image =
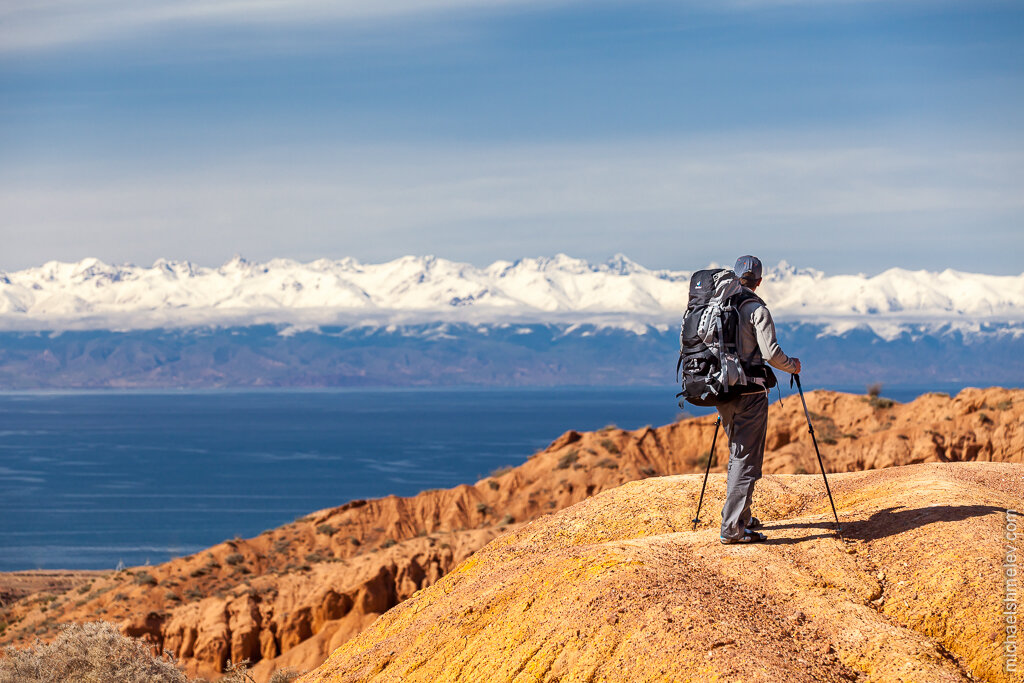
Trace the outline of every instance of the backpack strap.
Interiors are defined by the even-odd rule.
[[[741,291],[734,296],[731,304],[735,308],[737,316],[737,321],[735,333],[736,337],[735,341],[737,354],[739,355],[741,335],[741,329],[743,322],[741,314],[742,309],[747,303],[755,302],[762,306],[766,304],[761,298],[752,291],[744,287]],[[751,367],[766,367],[763,358],[761,364],[752,364]],[[749,365],[745,362],[744,365]]]

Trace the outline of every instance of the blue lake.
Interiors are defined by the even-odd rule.
[[[476,481],[498,467],[518,464],[568,429],[593,430],[613,422],[624,429],[669,423],[679,415],[674,386],[629,388],[298,391],[0,393],[0,571],[40,568],[112,569],[118,564],[158,563],[236,536],[249,537],[313,511],[358,498],[414,494],[422,490]],[[897,400],[913,399],[923,388],[884,392]]]

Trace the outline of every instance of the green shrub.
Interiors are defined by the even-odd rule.
[[[600,444],[605,450],[614,455],[620,453],[619,449],[611,439],[606,439],[601,440]]]
[[[511,465],[506,465],[493,470],[490,474],[491,477],[497,478],[502,476],[514,470],[516,468]]]
[[[330,524],[325,523],[317,526],[315,532],[329,536],[333,536],[337,531],[335,527]]]
[[[894,405],[894,401],[890,399],[884,398],[877,396],[872,396],[868,401],[870,405],[874,408],[879,409],[886,409],[890,408]]]
[[[640,472],[646,476],[656,476],[657,472],[653,467],[648,466],[640,467]]]
[[[231,553],[224,558],[225,563],[229,565],[234,566],[239,564],[243,562],[245,558],[242,554],[238,553]]]
[[[489,486],[492,490],[496,490],[500,488],[500,484],[496,481],[492,479],[487,482]]]
[[[387,538],[382,542],[381,547],[384,548],[389,548],[397,544],[395,540],[391,538]]]
[[[507,514],[502,517],[499,524],[503,526],[515,523],[515,519],[511,514]]]
[[[596,466],[605,468],[614,469],[618,469],[618,463],[614,459],[610,458],[604,458],[596,463]]]
[[[478,513],[485,515],[489,513],[490,507],[486,503],[481,501],[476,504],[476,509]]]

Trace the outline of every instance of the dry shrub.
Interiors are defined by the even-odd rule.
[[[578,449],[573,449],[561,456],[556,465],[556,469],[567,469],[578,460]]]
[[[152,656],[150,645],[140,640],[122,635],[114,624],[107,622],[91,622],[82,624],[61,624],[61,634],[51,643],[36,642],[32,647],[23,650],[12,647],[4,647],[4,656],[0,660],[0,683],[207,683],[203,678],[191,679],[171,661]],[[248,668],[248,660],[229,666],[218,683],[254,683]],[[286,668],[274,672],[269,683],[290,683],[300,676],[300,672]]]
[[[709,465],[709,460],[712,467],[717,466],[717,455],[712,453],[710,450],[695,460],[695,465],[701,468],[707,468]]]
[[[873,408],[880,409],[886,409],[890,408],[894,405],[894,401],[890,399],[876,396],[874,396],[869,399],[869,403]]]
[[[106,622],[61,625],[61,632],[52,643],[36,642],[34,646],[23,650],[11,647],[4,648],[5,657],[0,660],[0,683],[51,683],[57,681],[74,681],[78,683],[191,683],[190,679],[171,662],[153,657],[149,645],[139,640],[123,636],[114,625]]]

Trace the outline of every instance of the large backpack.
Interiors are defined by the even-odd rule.
[[[698,271],[691,276],[688,306],[684,315],[680,335],[680,354],[677,366],[677,377],[681,376],[682,391],[677,395],[692,404],[700,406],[713,406],[728,402],[743,394],[775,385],[774,376],[766,365],[745,363],[739,358],[739,309],[746,302],[759,299],[754,293],[743,287],[739,279],[731,269],[710,269]]]

